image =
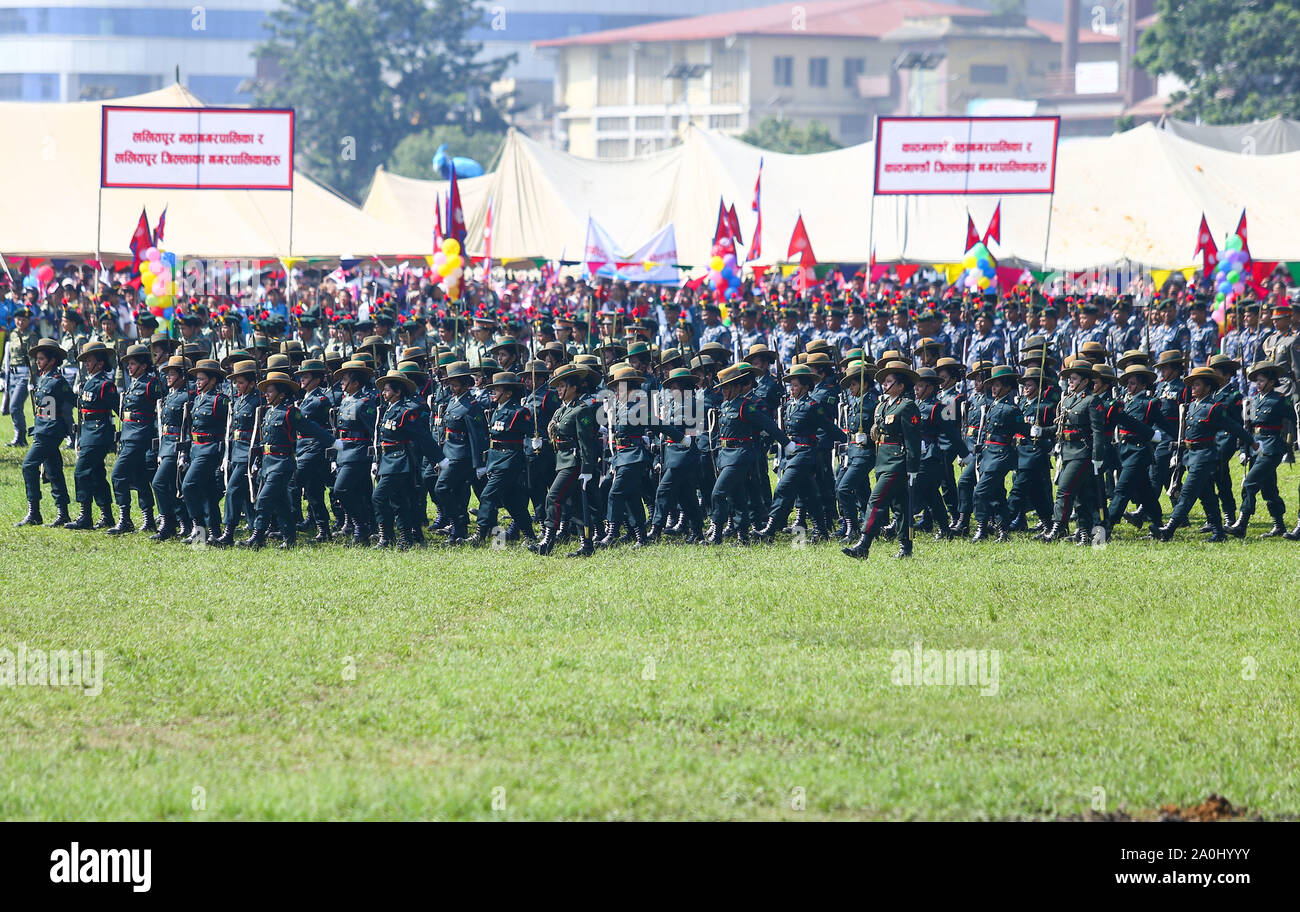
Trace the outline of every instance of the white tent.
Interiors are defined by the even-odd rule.
[[[692,127],[680,145],[647,158],[613,162],[586,160],[544,147],[512,131],[495,172],[461,184],[471,252],[481,255],[486,199],[494,197],[493,257],[498,260],[537,258],[580,260],[589,214],[621,244],[633,244],[668,223],[675,224],[680,262],[703,264],[708,258],[720,195],[737,208],[745,240],[751,242],[755,219],[750,207],[760,156],[763,160],[763,264],[783,261],[796,218],[801,212],[819,262],[865,263],[873,245],[880,262],[944,263],[962,259],[967,210],[982,230],[1000,199],[992,196],[877,197],[871,227],[873,142],[817,155],[799,156],[766,152],[714,132]],[[1159,269],[1191,265],[1202,211],[1219,237],[1234,228],[1243,207],[1249,210],[1251,254],[1264,261],[1300,257],[1300,152],[1261,157],[1222,152],[1146,125],[1112,137],[1063,143],[1059,148],[1055,196],[1051,198],[1051,237],[1046,259],[1049,268],[1076,269],[1125,262]],[[1050,198],[1026,195],[1002,197],[1002,242],[992,248],[1001,261],[1043,264]],[[411,218],[406,227],[431,226],[433,193],[442,184],[379,175],[364,210],[385,219]]]
[[[283,191],[104,189],[100,219],[100,248],[106,259],[125,256],[142,208],[146,206],[152,223],[167,206],[166,246],[184,255],[231,258],[310,257],[328,258],[377,255],[420,254],[429,251],[429,235],[410,232],[399,223],[377,220],[297,171],[294,178],[292,250],[290,246],[290,193]],[[95,252],[100,159],[101,102],[70,103],[0,103],[0,120],[9,129],[0,172],[0,253],[12,255],[85,256]],[[178,84],[160,91],[111,101],[118,106],[202,107],[202,103]]]

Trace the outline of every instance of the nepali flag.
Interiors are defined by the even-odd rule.
[[[751,208],[757,215],[756,225],[747,259],[747,262],[757,259],[761,254],[762,215],[761,208],[761,182],[763,163],[763,159],[761,158],[754,191],[754,195]]]
[[[1247,223],[1246,210],[1244,207],[1235,232],[1235,234],[1241,238],[1243,251],[1247,256],[1250,260],[1247,236]]]
[[[147,219],[147,211],[143,208],[129,245],[133,256],[132,267],[132,273],[136,274],[136,278],[132,279],[130,284],[134,287],[139,287],[138,271],[140,263],[143,257],[144,251],[153,245],[151,231]]]
[[[164,242],[165,219],[167,210],[165,206],[163,213],[160,216],[159,220],[153,234],[153,246],[158,247]]]
[[[983,238],[983,243],[987,246],[990,239],[1000,244],[1000,201],[999,201],[988,227]]]
[[[1210,231],[1204,212],[1198,232],[1198,239],[1194,254],[1202,254],[1203,260],[1203,273],[1208,276],[1217,262],[1218,252],[1217,246]]]
[[[968,213],[968,223],[966,240],[964,250],[969,251],[980,243],[980,237],[975,227],[972,216]]]
[[[464,216],[458,182],[454,164],[451,169],[451,183],[449,195],[447,225],[446,223],[447,237],[456,239],[461,247],[462,255],[465,255],[465,241],[467,234],[467,224]]]

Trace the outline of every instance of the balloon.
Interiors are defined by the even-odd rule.
[[[1227,273],[1227,281],[1235,285],[1240,281],[1241,277],[1240,273],[1235,269]]]
[[[974,255],[968,254],[963,258],[962,264],[966,270],[970,270],[976,267],[977,261]]]
[[[446,238],[442,245],[441,250],[449,257],[460,253],[460,243],[454,238]]]
[[[1231,290],[1231,284],[1226,281],[1220,281],[1217,287],[1218,291],[1222,294],[1225,294]]]
[[[48,283],[54,276],[54,270],[52,266],[48,264],[43,264],[37,271],[37,276],[41,283]]]
[[[167,251],[169,252],[163,252],[161,258],[163,262],[167,264],[170,268],[174,269],[177,261],[176,253]]]
[[[1223,292],[1217,292],[1215,300],[1216,300],[1216,303],[1221,303],[1225,300],[1226,296]]]
[[[713,255],[710,261],[710,270],[713,272],[721,272],[724,265],[724,261],[722,257],[717,255]]]
[[[1226,248],[1231,251],[1238,251],[1242,249],[1242,240],[1240,236],[1234,234],[1227,239]]]
[[[995,269],[992,264],[985,262],[982,267],[982,271],[984,276],[991,279],[995,274]]]
[[[977,282],[977,286],[982,290],[986,289],[991,285],[990,280],[986,277],[980,277]]]
[[[441,265],[447,261],[447,255],[440,250],[433,257],[433,265],[436,267]]]
[[[161,253],[155,246],[149,246],[144,252],[143,259],[147,260],[151,262],[156,262],[160,259]]]
[[[1239,281],[1233,284],[1233,291],[1238,294],[1242,294],[1245,290],[1245,283]]]
[[[447,262],[455,269],[462,267],[464,262],[461,256],[457,255],[453,255],[448,258]]]
[[[737,264],[736,256],[732,253],[727,253],[722,259],[725,266],[734,269]]]
[[[445,262],[436,268],[439,274],[439,275],[445,278],[451,274],[453,270],[449,263]]]
[[[166,287],[164,282],[159,278],[155,278],[150,287],[150,289],[155,296],[161,296],[165,293]]]

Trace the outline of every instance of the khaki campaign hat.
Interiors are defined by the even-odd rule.
[[[376,387],[381,389],[385,384],[399,383],[405,390],[408,395],[413,394],[416,390],[416,384],[408,375],[401,371],[393,369],[382,376],[377,378],[375,382]]]
[[[265,393],[271,385],[279,385],[287,387],[291,393],[296,393],[300,388],[297,382],[287,373],[277,371],[268,373],[266,378],[257,383],[258,390]]]

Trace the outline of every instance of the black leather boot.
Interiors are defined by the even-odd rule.
[[[898,533],[900,526],[900,517],[895,517],[893,521],[881,530],[880,536],[886,540],[893,540]]]
[[[26,526],[37,526],[42,525],[43,521],[40,511],[38,502],[29,502],[29,509],[26,515],[19,521],[15,524],[15,528]]]
[[[855,544],[851,546],[842,548],[842,553],[850,557],[861,559],[867,559],[869,555],[869,551],[871,543],[871,537],[863,533]]]
[[[326,543],[332,540],[332,534],[328,522],[321,520],[316,523],[317,534],[313,540],[317,543]]]
[[[56,505],[56,517],[51,523],[51,527],[65,527],[70,521],[67,505]]]
[[[605,548],[610,547],[617,541],[619,524],[617,522],[605,521],[604,526],[604,536],[593,543],[596,548]]]
[[[93,523],[91,513],[91,506],[89,502],[79,504],[80,510],[77,519],[65,525],[64,528],[71,530],[78,531],[88,530],[92,528]]]
[[[227,547],[234,543],[236,534],[237,520],[226,525],[221,535],[209,541],[209,544],[218,547]],[[266,530],[263,530],[263,539],[266,539]]]
[[[591,535],[587,534],[584,529],[581,547],[577,550],[566,555],[572,558],[590,556],[595,553],[595,549]]]
[[[1156,541],[1167,542],[1171,541],[1176,531],[1183,524],[1176,524],[1172,519],[1162,526],[1154,532],[1154,537]]]
[[[845,520],[842,533],[839,537],[841,542],[853,542],[860,536],[861,530],[856,520],[851,518]],[[947,529],[946,523],[944,528]]]
[[[1038,540],[1047,543],[1055,542],[1063,539],[1068,536],[1068,526],[1063,522],[1055,522],[1048,531],[1038,536]]]
[[[827,526],[823,518],[819,517],[813,517],[813,526],[809,540],[814,543],[829,541],[830,537]]]
[[[193,529],[193,523],[188,514],[183,514],[177,520],[178,532],[179,536],[187,539],[192,535]]]
[[[721,530],[716,523],[711,521],[709,528],[703,539],[703,543],[709,545],[717,545],[721,543],[722,537]]]
[[[176,525],[171,515],[164,514],[155,533],[149,537],[154,541],[165,541],[175,536],[176,532]]]
[[[544,526],[541,538],[535,542],[529,543],[528,546],[529,550],[539,555],[545,556],[550,554],[554,545],[556,535],[555,530],[548,526]]]
[[[900,545],[899,550],[895,556],[898,559],[902,559],[911,558],[913,551],[913,542],[911,537],[905,537],[900,539]]]
[[[6,445],[9,447],[18,447],[26,445],[26,436],[25,431],[15,429],[14,436],[12,440]]]
[[[1016,515],[1005,529],[1000,530],[1000,534],[1015,532],[1028,532],[1029,530],[1026,514],[1022,512]],[[999,540],[1003,540],[1000,536]]]
[[[1282,517],[1274,517],[1272,526],[1269,530],[1261,534],[1259,538],[1267,538],[1285,536],[1286,530]]]
[[[644,526],[636,526],[633,530],[634,537],[633,548],[641,548],[649,546],[651,542]]]
[[[152,533],[157,531],[158,526],[155,520],[154,509],[151,505],[147,507],[142,507],[143,522],[140,530]]]
[[[111,503],[100,503],[101,518],[94,526],[94,530],[106,530],[112,528],[115,524],[112,509]]]
[[[992,537],[992,530],[988,521],[981,521],[977,523],[975,533],[970,537],[972,542],[986,541]]]
[[[995,525],[996,536],[995,540],[999,543],[1006,543],[1011,541],[1011,537],[1009,527],[1005,527],[1000,523]],[[1022,524],[1023,526],[1023,513],[1021,515]],[[1027,531],[1026,527],[1023,531]],[[1014,526],[1014,519],[1012,524]]]
[[[959,514],[955,523],[951,528],[955,537],[964,538],[968,536],[971,516],[968,512]]]
[[[659,541],[663,535],[665,528],[662,524],[655,523],[649,526],[646,532],[647,543],[654,543]]]
[[[1217,543],[1227,541],[1228,537],[1223,527],[1221,526],[1216,526],[1209,537],[1207,541]]]
[[[521,533],[518,524],[512,519],[508,524],[505,531],[505,542],[513,542],[519,540]]]
[[[794,512],[790,525],[780,530],[784,533],[788,534],[792,533],[793,529],[797,527],[801,527],[806,528],[805,508],[799,507]]]
[[[758,542],[769,543],[773,541],[777,530],[775,519],[769,516],[763,525],[754,531],[753,536]]]
[[[1242,513],[1235,522],[1227,526],[1224,531],[1239,539],[1244,539],[1247,533],[1250,515]]]
[[[128,504],[121,507],[117,523],[111,528],[107,530],[107,534],[116,536],[135,532],[135,528],[130,515],[130,508]]]
[[[468,544],[476,547],[481,546],[487,542],[492,536],[492,529],[479,522],[474,533],[469,539]]]
[[[695,544],[702,543],[704,539],[704,534],[701,520],[696,520],[689,523],[689,529],[683,539],[684,543],[691,544]]]
[[[1284,533],[1283,537],[1290,541],[1300,541],[1300,520],[1298,520],[1294,529],[1289,532]]]
[[[379,534],[377,539],[371,547],[374,550],[386,549],[392,547],[394,543],[392,523],[381,523],[379,527]]]
[[[262,530],[254,530],[247,539],[238,541],[237,546],[243,548],[248,548],[252,550],[261,550],[265,545],[267,537],[267,530]]]

